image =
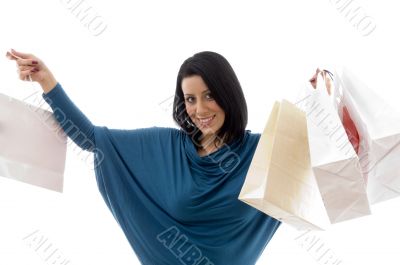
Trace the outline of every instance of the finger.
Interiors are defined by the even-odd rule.
[[[32,55],[30,54],[20,52],[16,51],[13,49],[11,49],[11,52],[12,54],[17,56],[23,59],[27,59],[32,57]]]
[[[315,81],[317,77],[317,73],[315,73],[310,79],[309,81],[311,82],[315,82]]]
[[[322,71],[320,73],[322,77],[323,80],[325,80],[325,73],[326,72]]]
[[[28,70],[24,70],[26,71],[20,71],[19,76],[20,79],[25,81],[29,81],[30,80],[29,76],[34,74],[38,71]]]
[[[7,51],[6,56],[8,59],[13,60],[17,60],[18,58],[18,57]]]
[[[16,61],[19,66],[37,66],[39,65],[39,61],[38,60],[28,59],[17,59]]]
[[[333,80],[333,76],[332,72],[331,72],[328,70],[324,69],[323,71],[327,74],[328,74],[331,80]]]
[[[20,59],[22,58],[16,60],[16,61],[19,66],[23,66],[26,65],[24,66],[31,65],[37,65],[38,63],[38,61],[37,60],[29,59]]]
[[[39,63],[39,61],[34,59],[23,59],[16,55],[12,53],[8,52],[6,54],[7,58],[11,60],[15,60],[19,65],[38,65]]]
[[[20,72],[28,70],[32,70],[36,69],[37,72],[39,69],[37,66],[19,66],[18,69],[19,73]]]

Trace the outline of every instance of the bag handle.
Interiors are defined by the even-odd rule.
[[[331,72],[325,69],[321,70],[318,67],[315,76],[313,77],[309,80],[313,88],[319,90],[323,90],[327,91],[327,95],[331,95],[333,83],[334,82],[333,75]],[[331,82],[332,81],[329,86],[327,86],[326,79],[326,78],[330,78]],[[315,86],[314,87],[313,82],[315,82]]]

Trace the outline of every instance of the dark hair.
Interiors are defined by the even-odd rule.
[[[239,81],[233,69],[227,60],[221,55],[217,53],[209,51],[204,51],[195,54],[184,61],[179,70],[178,74],[174,101],[173,106],[173,118],[178,125],[188,134],[193,134],[192,140],[196,144],[200,143],[202,133],[191,120],[186,111],[184,98],[182,88],[182,80],[187,77],[197,75],[201,77],[207,86],[216,102],[225,112],[225,120],[223,125],[216,136],[218,141],[222,139],[224,143],[229,144],[234,140],[242,140],[245,133],[245,130],[248,120],[247,104]]]

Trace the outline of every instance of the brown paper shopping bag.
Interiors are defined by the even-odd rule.
[[[20,181],[52,190],[62,192],[63,186],[63,179],[66,155],[67,139],[65,134],[61,129],[51,112],[45,110],[31,105],[26,104],[22,101],[0,94],[0,176]]]
[[[273,217],[300,229],[308,229],[323,230],[330,224],[321,196],[319,189],[311,168],[306,116],[304,112],[288,101],[284,100],[275,103],[264,131],[261,136],[244,183],[239,196],[240,200]]]

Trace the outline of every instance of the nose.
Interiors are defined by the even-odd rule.
[[[202,100],[198,100],[196,106],[196,112],[197,116],[204,117],[207,112],[208,109],[207,102],[205,102]]]

